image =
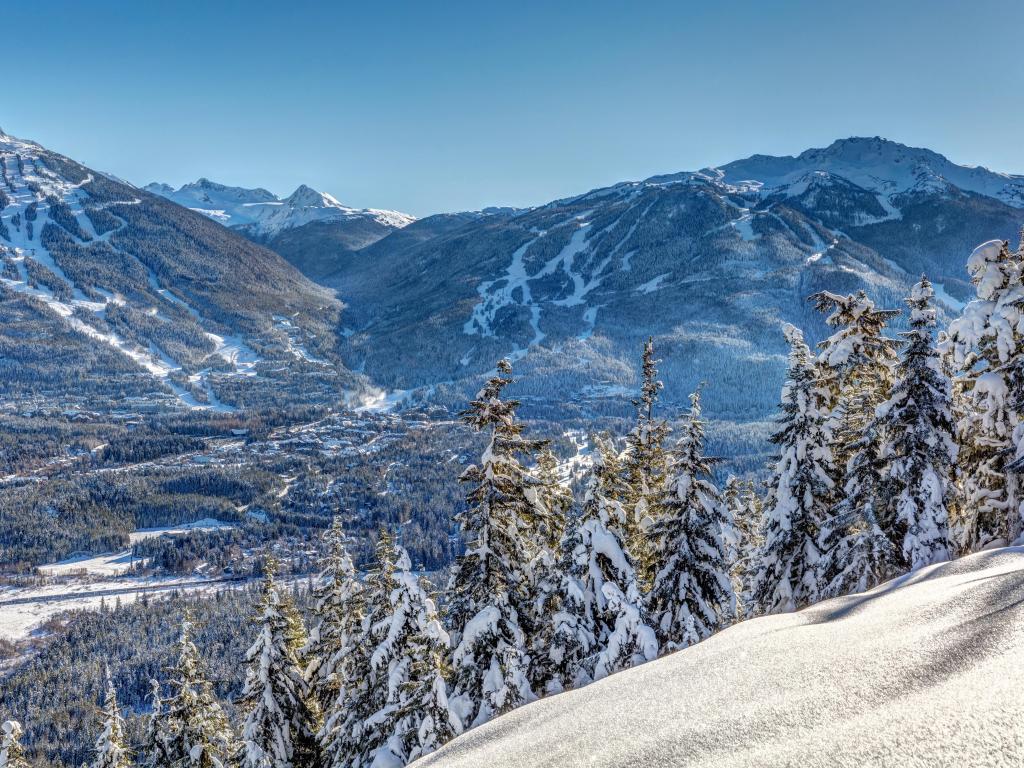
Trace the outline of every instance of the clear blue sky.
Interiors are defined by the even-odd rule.
[[[955,161],[1024,173],[1024,53],[1021,49],[1024,6],[1019,0],[804,2],[470,2],[274,2],[51,0],[6,3],[1,127],[139,184],[157,180],[178,184],[200,177],[287,193],[302,182],[327,191],[350,205],[397,208],[417,215],[495,205],[532,205],[618,181],[719,164],[755,153],[789,154],[851,135],[879,135],[942,152]]]

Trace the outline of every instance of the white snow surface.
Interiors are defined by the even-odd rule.
[[[167,184],[153,183],[143,188],[203,214],[228,227],[242,227],[260,234],[268,235],[315,221],[329,221],[369,219],[393,228],[401,228],[415,221],[414,217],[397,211],[353,208],[342,204],[332,196],[301,184],[288,198],[279,198],[267,190],[227,186],[202,178],[175,190]]]
[[[720,178],[724,183],[767,191],[784,190],[788,194],[801,194],[806,188],[810,174],[822,171],[845,179],[863,188],[876,193],[881,204],[888,209],[889,218],[897,218],[900,213],[888,205],[891,196],[904,193],[943,191],[950,183],[963,190],[995,198],[1017,208],[1024,207],[1024,177],[996,172],[984,168],[958,165],[932,150],[916,148],[879,138],[854,137],[837,141],[828,147],[808,150],[795,157],[775,157],[758,155],[703,172]]]
[[[1024,763],[1024,687],[1021,683],[1020,659],[1024,657],[1024,547],[992,550],[920,570],[865,593],[828,601],[800,612],[759,618],[738,624],[694,646],[578,690],[540,700],[471,731],[414,764],[418,768],[529,768],[568,768],[798,766],[1010,766]]]

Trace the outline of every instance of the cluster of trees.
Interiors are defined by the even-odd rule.
[[[450,738],[542,695],[577,687],[704,639],[733,621],[760,614],[796,610],[819,599],[869,589],[884,580],[960,554],[1012,542],[1022,534],[1021,503],[1016,471],[1024,461],[1024,336],[1019,331],[1024,292],[1024,241],[1015,253],[1004,243],[985,244],[968,261],[979,296],[937,341],[933,288],[924,276],[908,296],[909,328],[896,338],[885,333],[898,311],[879,309],[862,293],[845,296],[824,292],[812,297],[834,331],[813,354],[796,327],[784,328],[791,350],[775,444],[780,451],[763,495],[735,478],[719,489],[705,449],[699,390],[672,446],[669,425],[655,413],[661,386],[652,341],[644,346],[636,422],[620,451],[609,435],[594,436],[595,455],[581,505],[558,479],[558,463],[544,441],[527,437],[505,390],[512,382],[510,364],[505,360],[463,414],[463,421],[489,438],[481,457],[460,478],[470,489],[456,517],[467,546],[452,568],[440,608],[400,545],[385,531],[379,536],[374,566],[364,580],[356,573],[339,519],[325,534],[328,555],[315,591],[311,633],[269,564],[255,618],[256,638],[247,654],[240,729],[233,729],[204,673],[186,617],[169,686],[154,684],[153,708],[139,755],[143,766],[396,768],[432,751]],[[112,686],[108,688],[95,766],[113,768],[130,764]],[[4,726],[6,753],[17,755],[17,724]]]

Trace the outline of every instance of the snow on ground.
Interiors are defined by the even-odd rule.
[[[26,639],[44,623],[55,616],[71,610],[96,610],[104,603],[111,605],[118,600],[124,603],[134,602],[144,594],[157,594],[180,590],[198,593],[209,593],[230,585],[221,581],[190,578],[147,578],[102,579],[87,581],[58,579],[45,582],[39,586],[8,588],[0,587],[0,638],[15,641]],[[231,582],[237,585],[245,582]]]
[[[568,768],[798,766],[1015,766],[1024,764],[1024,692],[1020,661],[1024,656],[1024,547],[987,551],[900,578],[864,594],[828,601],[799,613],[761,618],[741,623],[693,647],[587,687],[531,704],[468,733],[414,765],[418,768]]]
[[[216,399],[205,370],[191,378],[206,391],[209,402],[199,402],[194,395],[169,378],[172,373],[181,370],[181,366],[167,354],[153,346],[147,349],[110,331],[102,331],[74,316],[75,309],[85,309],[103,318],[108,304],[124,304],[123,298],[103,291],[104,301],[91,301],[68,276],[40,241],[43,228],[50,219],[50,202],[41,195],[53,195],[66,205],[83,231],[94,241],[108,242],[116,229],[99,235],[84,210],[82,186],[92,179],[91,175],[79,183],[70,183],[47,170],[37,159],[39,148],[34,144],[0,134],[0,155],[5,161],[5,192],[8,199],[3,215],[8,234],[8,244],[0,244],[0,251],[18,273],[18,278],[3,277],[2,282],[10,289],[39,299],[75,331],[118,350],[163,383],[186,406],[194,409],[235,410]],[[215,353],[234,365],[236,375],[254,375],[259,356],[238,337],[225,337],[205,332],[216,347]],[[45,285],[31,285],[28,262],[33,262],[49,270],[71,287],[71,299],[61,300]],[[166,301],[184,307],[201,325],[203,320],[199,313],[183,299],[160,285],[158,278],[150,267],[129,254],[147,273],[151,291]],[[139,204],[139,199],[105,202],[101,207]],[[29,226],[27,210],[31,204],[36,204],[37,218]],[[162,317],[158,307],[152,307],[152,314]]]
[[[81,555],[72,557],[59,562],[38,567],[38,571],[45,576],[59,576],[79,574],[102,576],[113,576],[125,573],[141,562],[132,556],[131,548],[117,553],[105,553],[98,555]],[[181,525],[158,528],[141,529],[130,534],[130,541],[132,545],[145,540],[165,536],[174,536],[183,535],[193,531],[230,530],[234,525],[212,518],[205,518],[198,521]]]

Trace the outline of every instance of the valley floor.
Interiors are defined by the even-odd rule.
[[[988,551],[928,568],[882,585],[867,593],[828,601],[794,614],[771,616],[743,622],[693,647],[572,692],[535,702],[470,732],[415,765],[419,768],[543,768],[600,768],[786,766],[1010,766],[1024,763],[1024,688],[1020,664],[1024,654],[1024,547]]]

